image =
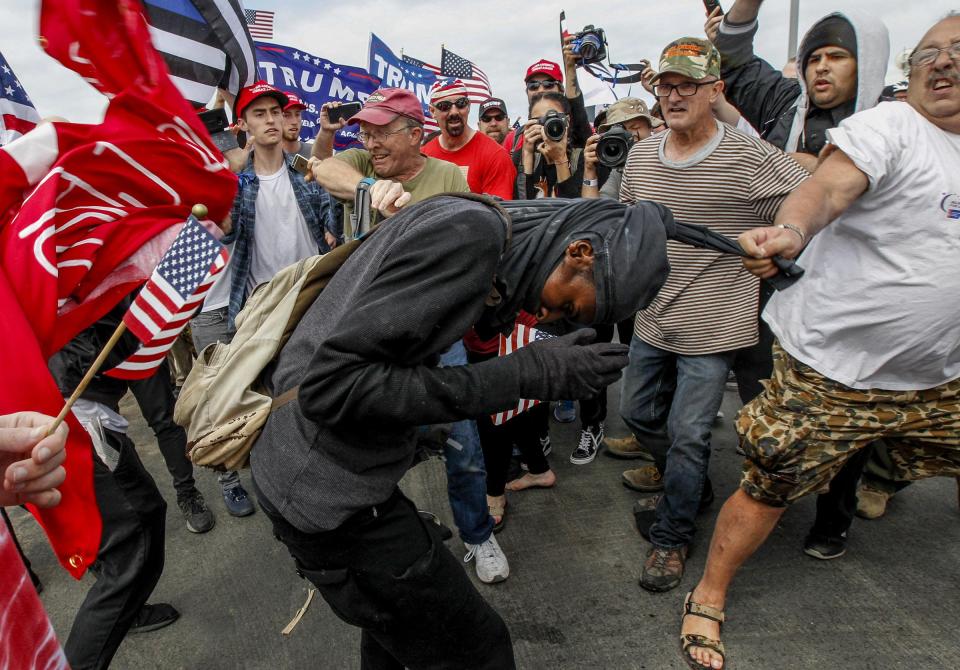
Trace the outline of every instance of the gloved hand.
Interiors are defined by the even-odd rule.
[[[596,395],[620,377],[621,371],[628,363],[629,346],[617,343],[593,343],[597,333],[592,329],[580,329],[563,336],[537,341],[515,352],[520,370],[520,383],[521,397],[542,400],[580,399]]]

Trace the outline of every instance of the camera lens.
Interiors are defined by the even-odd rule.
[[[597,159],[600,164],[610,168],[622,167],[626,162],[629,151],[633,143],[633,137],[627,131],[617,128],[604,133],[599,140],[596,147]]]
[[[561,141],[565,133],[566,125],[561,117],[553,117],[546,120],[543,126],[545,135],[552,141]]]
[[[580,45],[579,52],[582,58],[589,61],[596,58],[599,50],[600,44],[595,35],[590,34],[585,35]]]

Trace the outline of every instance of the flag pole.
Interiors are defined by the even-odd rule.
[[[79,384],[68,399],[60,412],[47,430],[47,436],[52,435],[63,422],[75,403],[86,389],[102,366],[106,359],[127,329],[126,323],[121,321]],[[207,218],[208,208],[202,204],[195,204],[192,209],[192,214],[199,219]]]

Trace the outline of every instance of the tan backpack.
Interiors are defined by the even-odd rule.
[[[192,463],[220,470],[236,470],[248,465],[250,451],[273,408],[296,398],[298,386],[272,399],[264,386],[261,373],[275,358],[307,310],[335,273],[358,247],[362,240],[352,240],[324,255],[314,256],[281,270],[272,280],[258,287],[236,319],[236,334],[230,343],[213,343],[200,352],[176,402],[174,418],[186,430],[188,453]]]

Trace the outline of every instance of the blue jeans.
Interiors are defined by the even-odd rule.
[[[695,356],[681,355],[652,346],[635,337],[631,343],[628,366],[624,375],[620,411],[624,421],[641,443],[650,447],[663,474],[664,492],[657,506],[655,522],[650,531],[650,541],[660,548],[678,548],[691,543],[695,530],[695,522],[709,465],[711,428],[721,404],[727,378],[734,356],[733,352]]]
[[[448,496],[455,523],[463,542],[471,544],[481,544],[489,539],[495,523],[489,513],[486,497],[486,474],[483,454],[475,421],[465,420],[454,423],[444,449],[448,486]],[[467,364],[466,353],[462,341],[457,341],[441,358],[440,367],[450,367]]]

